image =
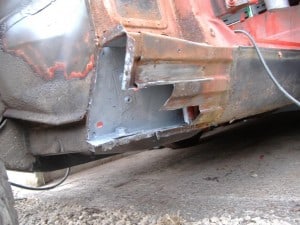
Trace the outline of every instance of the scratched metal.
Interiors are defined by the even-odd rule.
[[[39,0],[26,5],[22,8],[8,17],[4,22],[5,28],[2,35],[3,50],[11,54],[21,58],[29,64],[36,74],[48,80],[61,76],[66,79],[83,78],[87,76],[94,66],[93,39],[93,33],[92,33],[85,1],[81,0],[74,0],[71,4],[66,0],[55,1],[43,0]]]
[[[156,131],[179,127],[185,125],[181,110],[164,111],[160,109],[166,100],[171,94],[172,90],[172,86],[159,86],[151,87],[139,90],[121,90],[122,74],[124,67],[125,48],[112,46],[103,48],[100,54],[96,82],[93,90],[89,109],[88,120],[88,142],[97,147],[109,143],[113,140],[119,141],[120,138],[134,136],[154,136]]]
[[[126,41],[126,45],[124,44],[126,51],[124,59],[125,64],[123,72],[122,85],[123,90],[132,89],[141,89],[154,86],[172,85],[173,89],[172,93],[164,104],[160,109],[169,110],[182,109],[186,107],[199,106],[200,116],[192,124],[203,124],[212,123],[222,114],[228,98],[230,72],[233,58],[232,52],[232,48],[213,47],[208,45],[154,34],[142,33],[129,33],[123,28],[119,26],[109,34],[105,35],[105,40],[109,45],[119,46],[120,41]],[[211,115],[203,118],[202,114]]]
[[[58,136],[67,152],[97,152],[149,148],[155,146],[178,141],[192,136],[203,128],[220,125],[235,119],[239,119],[276,109],[289,103],[266,77],[261,77],[264,71],[253,49],[241,49],[237,46],[251,46],[248,39],[234,33],[232,29],[243,28],[251,32],[261,47],[272,47],[265,54],[275,74],[280,73],[281,81],[295,96],[299,96],[299,52],[285,51],[279,48],[299,49],[299,5],[278,11],[262,13],[233,26],[229,27],[218,17],[217,11],[227,14],[229,10],[222,11],[225,1],[199,0],[98,0],[89,1],[45,0],[24,1],[25,5],[16,0],[0,2],[0,30],[1,34],[0,53],[0,85],[1,99],[4,104],[1,114],[5,117],[31,122],[33,129],[28,129],[24,124],[22,136],[26,138],[26,147],[36,155],[43,154],[60,154],[54,142]],[[122,54],[115,57],[119,62],[116,68],[112,68],[113,61],[98,54],[110,48],[121,48]],[[110,140],[94,149],[85,142],[86,132],[96,142],[110,135]],[[96,71],[97,81],[91,78]],[[7,146],[9,147],[14,137],[12,135]],[[117,109],[116,102],[122,101]]]
[[[1,97],[5,106],[5,117],[53,125],[59,125],[79,121],[83,119],[86,113],[88,102],[90,86],[94,67],[94,36],[85,0],[70,1],[64,0],[57,1],[51,0],[40,0],[23,3],[12,1],[0,1],[1,10],[0,41],[0,59],[1,63],[0,72],[0,87]]]

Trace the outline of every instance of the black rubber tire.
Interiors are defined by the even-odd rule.
[[[0,224],[3,225],[17,225],[18,223],[17,213],[15,209],[14,208],[14,201],[12,192],[9,182],[8,184],[8,179],[7,175],[6,170],[2,161],[0,159]]]

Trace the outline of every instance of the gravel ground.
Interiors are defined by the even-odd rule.
[[[147,224],[170,225],[186,224],[191,225],[202,224],[223,225],[246,224],[250,225],[265,224],[282,225],[289,224],[296,225],[300,224],[300,128],[299,124],[300,118],[294,115],[270,118],[257,122],[246,123],[226,132],[203,141],[200,145],[191,148],[178,150],[163,149],[154,151],[147,151],[111,162],[73,175],[61,186],[51,191],[35,192],[25,191],[15,188],[14,193],[16,200],[16,205],[21,225],[42,224],[101,224]]]
[[[281,225],[300,224],[300,219],[292,219],[289,217],[282,218],[272,214],[267,214],[264,212],[246,212],[243,217],[239,217],[233,216],[227,213],[218,217],[216,216],[209,218],[204,218],[198,221],[188,221],[179,213],[171,215],[167,214],[163,216],[148,215],[141,212],[130,210],[111,210],[103,208],[87,208],[80,205],[71,205],[60,203],[42,203],[40,200],[31,198],[32,199],[23,199],[17,200],[16,205],[19,215],[20,225],[36,224],[43,225],[51,224],[58,225],[109,225],[113,224],[120,225],[129,225],[133,224],[146,225],[203,225],[237,225],[241,224],[250,225]]]

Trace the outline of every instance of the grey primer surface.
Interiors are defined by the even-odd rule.
[[[124,66],[125,52],[125,47],[105,47],[100,54],[98,65],[97,75],[90,105],[88,126],[88,141],[95,146],[98,146],[118,138],[129,136],[142,133],[149,134],[154,133],[159,130],[171,128],[184,125],[182,110],[162,111],[161,108],[172,93],[173,86],[169,85],[150,87],[139,90],[122,90],[121,85]]]

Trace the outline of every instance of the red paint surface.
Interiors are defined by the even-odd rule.
[[[98,123],[97,121],[96,127],[98,128],[102,128],[104,124],[102,123],[104,122],[99,121]]]
[[[295,49],[300,49],[300,5],[295,6],[279,10],[268,12],[263,13],[259,15],[255,15],[254,17],[246,19],[246,20],[231,26],[231,29],[242,29],[247,31],[254,37],[256,41],[261,47],[272,48]]]

